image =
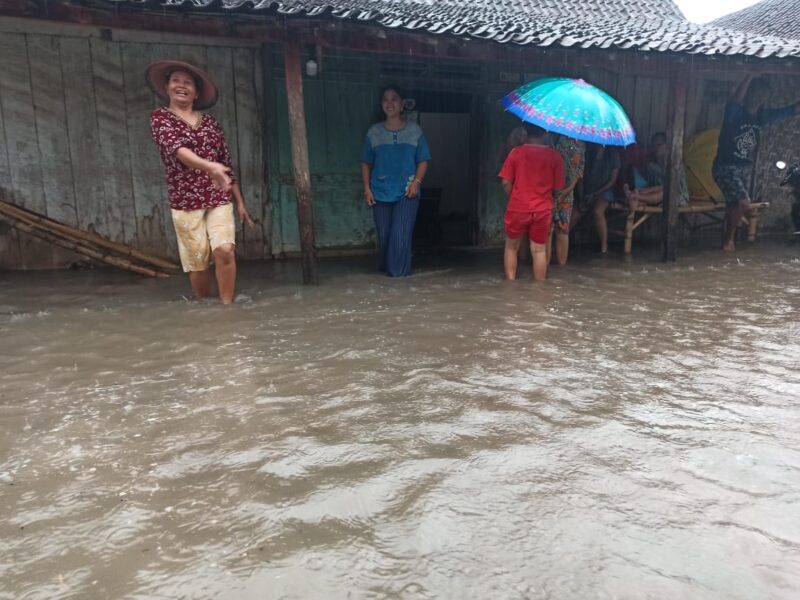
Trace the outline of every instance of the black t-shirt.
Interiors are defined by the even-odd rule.
[[[726,106],[715,163],[722,166],[749,166],[753,162],[760,139],[761,128],[773,122],[791,117],[796,113],[795,105],[777,109],[761,109],[755,114],[749,113],[741,103],[731,99]]]

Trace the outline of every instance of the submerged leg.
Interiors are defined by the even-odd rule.
[[[556,237],[555,243],[556,249],[556,259],[559,265],[566,265],[568,259],[569,245],[569,234],[558,230]]]
[[[193,294],[196,299],[202,299],[209,296],[211,292],[211,278],[210,271],[208,269],[201,271],[193,271],[188,273]]]
[[[230,304],[233,300],[235,289],[236,272],[237,270],[235,258],[235,246],[232,244],[223,244],[213,250],[215,261],[215,267],[219,296],[223,304]]]
[[[732,207],[728,207],[726,218],[726,231],[723,246],[723,250],[727,252],[731,252],[735,250],[735,239],[736,231],[743,217],[749,209],[750,205],[749,198],[738,203]]]
[[[546,244],[538,244],[534,242],[531,242],[530,246],[533,259],[533,267],[534,279],[537,281],[542,281],[546,279],[546,275],[548,264],[546,248]]]
[[[515,280],[516,278],[518,253],[521,243],[521,238],[513,239],[506,237],[504,253],[504,269],[506,280]]]
[[[600,248],[602,253],[607,253],[608,237],[608,230],[606,216],[606,210],[609,204],[606,199],[596,199],[593,209],[595,218],[596,227],[600,241]]]

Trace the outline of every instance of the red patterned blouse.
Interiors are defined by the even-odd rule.
[[[214,117],[201,112],[200,122],[195,128],[166,108],[158,108],[151,113],[151,134],[159,149],[161,157],[166,169],[169,203],[171,208],[181,210],[192,210],[210,208],[223,205],[231,201],[231,194],[215,188],[209,175],[205,172],[187,167],[177,158],[177,152],[181,147],[186,147],[202,158],[231,167],[230,156],[222,128]]]

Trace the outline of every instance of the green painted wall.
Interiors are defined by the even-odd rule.
[[[324,67],[334,71],[317,78],[304,78],[304,92],[317,244],[319,248],[372,247],[374,235],[371,214],[364,203],[360,179],[360,158],[364,134],[371,123],[376,92],[368,82],[367,60],[325,60]],[[267,111],[272,114],[268,124],[268,159],[269,181],[273,206],[273,253],[278,254],[300,250],[292,170],[290,138],[281,54],[272,54],[266,65],[269,87]],[[336,73],[350,69],[350,76],[346,78]]]
[[[503,95],[521,83],[553,72],[555,67],[544,60],[538,64],[507,64],[484,66],[378,55],[325,54],[322,59],[322,71],[319,77],[303,77],[317,243],[319,249],[373,248],[374,230],[370,211],[364,204],[360,179],[360,159],[364,135],[379,113],[378,94],[382,85],[391,82],[427,93],[468,93],[474,96],[473,120],[476,160],[465,168],[478,168],[478,174],[467,173],[477,184],[477,243],[482,246],[500,245],[503,240],[503,214],[507,200],[496,176],[503,160],[503,149],[510,132],[520,121],[504,112],[499,102]],[[291,155],[282,56],[279,49],[270,49],[265,54],[267,133],[266,140],[273,223],[273,254],[299,251],[298,230],[291,167]],[[666,122],[666,81],[648,77],[625,77],[596,68],[582,72],[557,72],[561,75],[583,78],[602,87],[617,97],[632,117],[640,138],[646,140],[652,132],[663,128]],[[303,56],[303,63],[312,56]]]

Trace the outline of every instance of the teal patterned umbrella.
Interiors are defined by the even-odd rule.
[[[625,111],[616,100],[601,90],[580,79],[554,78],[546,78],[527,83],[503,98],[502,102],[505,109],[525,121],[539,126],[548,131],[565,135],[576,139],[606,145],[626,146],[635,143],[635,132]]]

